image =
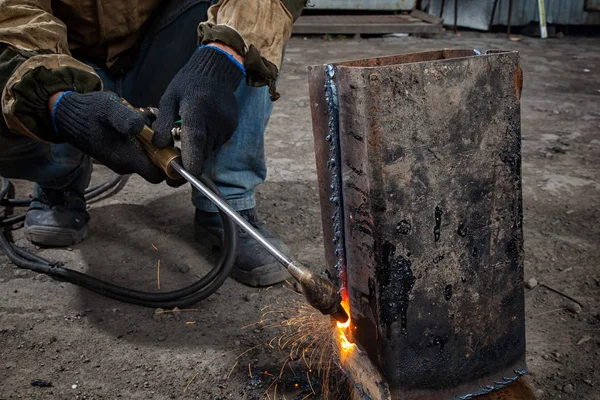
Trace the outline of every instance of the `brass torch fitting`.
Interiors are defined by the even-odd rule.
[[[160,149],[156,147],[152,144],[152,138],[154,134],[153,130],[149,126],[145,125],[142,131],[137,135],[148,156],[156,166],[163,170],[168,178],[175,180],[182,179],[179,173],[174,170],[171,164],[173,160],[181,163],[181,156],[175,148],[171,147]]]
[[[332,283],[324,277],[313,273],[305,267],[295,261],[288,266],[288,270],[295,279],[299,282],[304,296],[308,303],[325,315],[329,315],[339,322],[344,323],[349,319],[348,315],[341,304],[341,297],[338,290],[334,287]]]

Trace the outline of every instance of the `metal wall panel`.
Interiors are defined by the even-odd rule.
[[[592,12],[600,12],[600,0],[585,0],[585,11]]]
[[[309,9],[327,9],[350,10],[412,10],[416,5],[416,0],[311,0],[309,4]]]
[[[586,0],[545,0],[547,23],[551,24],[570,25],[600,25],[600,12],[585,12],[585,6]],[[513,0],[513,7],[511,19],[511,25],[526,25],[531,22],[539,22],[539,17],[537,1],[529,0]],[[508,0],[499,0],[493,20],[493,25],[506,25],[508,13]],[[600,5],[600,1],[595,0],[596,5]],[[587,0],[589,4],[595,2]]]
[[[488,31],[494,9],[494,4],[495,0],[458,0],[458,12],[457,25],[463,27],[468,27],[472,29],[484,30]],[[454,25],[454,2],[450,0],[446,0],[444,4],[443,16],[444,20],[443,25]],[[433,0],[430,11],[432,15],[440,16],[441,12],[441,1]]]
[[[546,15],[547,23],[565,25],[600,25],[600,12],[585,12],[587,1],[587,8],[597,8],[600,4],[600,0],[545,0]],[[479,0],[480,6],[474,9],[469,6],[477,2],[472,0],[465,3],[465,0],[458,0],[458,26],[482,30],[487,30],[491,27],[488,21],[492,7],[493,0]],[[538,4],[537,0],[513,0],[511,25],[526,25],[532,22],[539,22]],[[507,25],[508,19],[508,8],[509,0],[498,0],[491,21],[492,25]],[[446,0],[444,8],[444,25],[454,25],[454,1]],[[442,0],[431,0],[428,12],[433,15],[440,16]]]

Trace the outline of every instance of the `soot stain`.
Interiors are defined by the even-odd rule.
[[[428,342],[426,346],[431,348],[432,347],[440,346],[440,353],[443,353],[444,347],[449,340],[449,339],[448,335],[444,334],[444,335],[434,337],[433,339]]]
[[[453,292],[453,288],[451,284],[447,284],[444,290],[444,292],[445,300],[448,301],[452,298]]]
[[[350,161],[346,161],[346,165],[356,174],[359,176],[365,175],[363,170],[356,167],[352,164],[351,165]]]
[[[384,148],[383,160],[386,164],[390,164],[404,157],[405,153],[404,149],[400,146],[386,148]]]
[[[401,333],[406,336],[408,323],[407,318],[407,313],[409,305],[410,294],[415,283],[416,279],[411,268],[411,262],[408,258],[396,253],[396,247],[387,240],[383,246],[381,257],[381,262],[378,266],[377,271],[377,278],[379,282],[379,294],[380,292],[379,307],[381,322],[386,326],[386,335],[389,340],[392,335],[392,330],[391,325],[400,318]]]
[[[439,206],[435,206],[435,221],[434,234],[434,238],[435,242],[438,242],[440,238],[441,228],[441,221],[443,213],[443,212]]]
[[[457,234],[462,237],[463,237],[467,236],[468,232],[468,230],[464,223],[460,223],[457,230]]]
[[[369,236],[373,235],[372,227],[371,223],[367,220],[356,220],[350,225],[351,231],[355,231],[357,230],[360,232]]]
[[[478,204],[483,201],[489,196],[491,183],[488,181],[481,180],[483,181],[475,181],[470,183],[468,191],[468,195],[469,199],[472,204]]]
[[[402,220],[397,224],[396,228],[396,232],[403,235],[407,235],[411,232],[412,228],[410,221],[406,220]]]
[[[522,241],[521,236],[522,235],[518,234],[508,240],[506,244],[506,253],[507,257],[510,261],[510,269],[513,271],[519,268],[519,260],[521,256],[522,248]]]

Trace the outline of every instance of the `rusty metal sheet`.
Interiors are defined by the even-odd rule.
[[[333,252],[331,218],[339,205],[343,219],[342,284],[347,285],[353,324],[352,337],[386,379],[394,399],[466,399],[507,386],[525,373],[525,333],[524,329],[522,205],[520,171],[520,94],[523,80],[517,53],[501,50],[485,52],[458,49],[435,51],[311,67],[309,75],[323,217],[323,224],[328,262],[339,261]],[[338,203],[331,203],[332,169],[322,168],[325,159],[331,158],[331,147],[324,138],[334,134],[339,142],[339,160],[333,173],[343,178]],[[325,102],[328,72],[337,92],[337,104],[333,108]],[[331,120],[338,121],[333,133]]]

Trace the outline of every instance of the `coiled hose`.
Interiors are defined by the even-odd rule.
[[[234,262],[237,243],[236,225],[225,213],[220,212],[224,228],[224,235],[222,241],[221,254],[213,269],[196,282],[186,287],[176,290],[162,293],[146,292],[135,290],[107,282],[65,267],[61,263],[51,261],[31,253],[9,241],[4,231],[25,220],[25,214],[14,216],[0,220],[0,247],[13,264],[19,267],[48,275],[61,281],[69,282],[110,298],[128,303],[146,307],[170,309],[177,307],[181,308],[197,303],[213,294],[224,282],[230,274]],[[27,207],[30,203],[30,199],[12,199],[7,197],[13,184],[8,180],[0,176],[0,206]],[[123,179],[118,175],[104,183],[88,189],[85,193],[86,201],[94,198],[118,185]],[[213,182],[204,176],[199,179],[214,192],[220,195],[219,190]]]

